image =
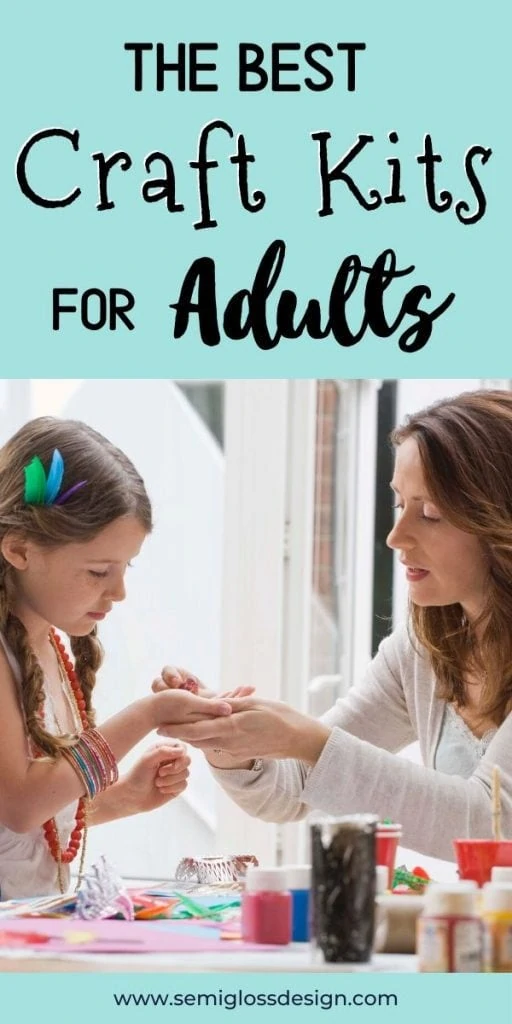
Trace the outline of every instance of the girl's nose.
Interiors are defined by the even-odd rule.
[[[113,601],[119,602],[124,600],[126,596],[126,589],[125,587],[124,578],[120,576],[117,580],[113,580],[108,590],[109,598]]]

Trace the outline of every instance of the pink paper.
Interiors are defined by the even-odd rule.
[[[23,936],[36,933],[48,937],[48,942],[27,943],[26,947],[44,955],[50,953],[101,953],[105,952],[126,953],[152,953],[165,952],[174,953],[255,951],[281,949],[277,946],[261,946],[236,940],[223,940],[213,932],[210,937],[193,921],[172,921],[149,923],[112,920],[98,920],[88,921],[53,919],[31,919],[8,920],[3,930]],[[10,942],[3,942],[4,949],[9,946]],[[205,932],[211,933],[213,929],[209,928]]]

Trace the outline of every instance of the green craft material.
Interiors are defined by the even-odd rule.
[[[178,891],[170,894],[180,899],[180,906],[175,909],[172,914],[172,918],[201,918],[210,919],[216,921],[222,921],[224,912],[231,909],[239,906],[240,901],[236,900],[207,907],[201,905]]]
[[[414,874],[402,868],[397,868],[394,873],[392,889],[399,885],[408,885],[411,889],[421,891],[429,884],[429,880]]]

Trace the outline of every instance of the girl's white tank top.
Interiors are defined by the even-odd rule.
[[[15,833],[0,823],[0,900],[52,894],[59,892],[57,865],[49,850],[42,827],[23,834]],[[56,821],[62,848],[66,848],[74,823],[77,804],[75,802],[63,809],[56,817]],[[19,665],[1,633],[0,640],[17,685],[20,696],[20,710],[23,715],[21,700],[21,674]],[[45,703],[45,727],[48,732],[57,735],[59,731],[51,702],[47,699]],[[62,865],[61,873],[65,889],[69,888],[70,878],[69,865]],[[28,735],[27,737],[27,757],[31,757]]]

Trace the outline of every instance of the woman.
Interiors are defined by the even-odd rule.
[[[250,697],[232,701],[234,715],[177,728],[172,734],[204,750],[218,781],[240,806],[256,817],[280,822],[297,820],[314,808],[333,813],[370,812],[402,822],[405,844],[423,853],[453,860],[453,837],[491,837],[491,778],[494,764],[501,772],[502,826],[505,836],[512,834],[512,392],[483,390],[448,399],[410,417],[392,436],[397,453],[392,486],[398,517],[387,544],[398,552],[409,584],[410,620],[383,641],[361,684],[355,686],[318,722],[281,704]],[[419,739],[424,767],[395,756],[398,750]],[[165,682],[176,685],[172,673]]]

